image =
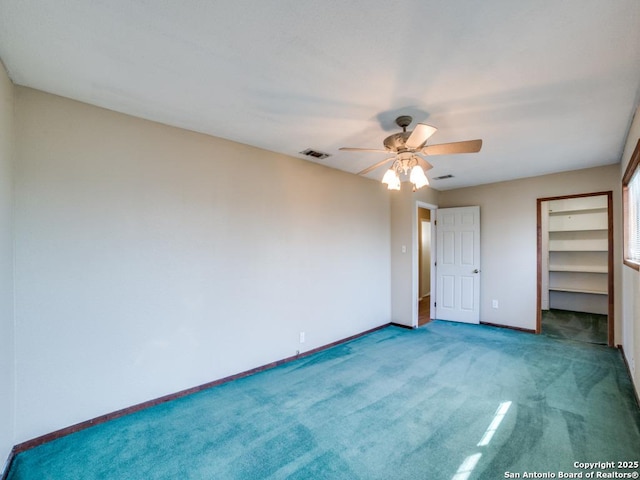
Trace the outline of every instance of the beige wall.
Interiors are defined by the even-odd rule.
[[[390,243],[389,194],[379,182],[255,148],[150,122],[25,88],[16,88],[16,276],[17,442],[96,416],[281,359],[390,322]],[[299,332],[306,331],[306,342],[300,345]]]
[[[636,390],[640,397],[640,272],[622,264],[622,311],[622,343],[627,362],[632,373]],[[620,182],[640,137],[640,106],[635,113],[635,117],[628,135],[619,172],[619,180]],[[622,259],[621,253],[617,258]]]
[[[480,321],[527,329],[536,329],[536,246],[537,232],[536,207],[538,198],[612,190],[614,201],[614,252],[620,252],[620,214],[621,210],[619,165],[608,166],[524,179],[440,192],[440,207],[450,207],[479,205],[481,220],[481,282]],[[616,342],[620,340],[620,302],[621,280],[619,263],[615,266],[614,277],[616,292],[616,306],[615,310]],[[494,299],[499,301],[499,309],[493,309],[491,303]]]
[[[6,73],[4,67],[0,62],[0,475],[2,474],[3,462],[8,456],[14,441],[14,384],[14,346],[13,275],[13,172],[14,142],[14,88]]]

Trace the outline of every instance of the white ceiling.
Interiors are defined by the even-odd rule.
[[[447,0],[245,0],[229,1],[195,0],[1,0],[0,5],[0,56],[14,82],[121,112],[303,158],[300,151],[310,147],[333,155],[320,163],[355,173],[384,158],[384,153],[338,152],[340,146],[382,148],[382,139],[397,130],[393,120],[401,113],[439,128],[429,144],[480,138],[485,142],[479,154],[430,157],[432,177],[453,173],[454,179],[432,181],[432,186],[440,190],[619,162],[634,110],[640,97],[640,0]],[[380,179],[385,169],[378,169],[369,176]]]

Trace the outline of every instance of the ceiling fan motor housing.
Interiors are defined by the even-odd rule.
[[[395,123],[404,130],[402,132],[390,135],[383,142],[386,149],[395,152],[400,152],[407,151],[406,142],[412,132],[407,132],[407,127],[412,123],[413,119],[410,115],[403,115],[396,118]]]
[[[394,152],[400,152],[407,149],[405,145],[407,140],[412,132],[400,132],[389,136],[384,140],[384,144],[385,148]]]

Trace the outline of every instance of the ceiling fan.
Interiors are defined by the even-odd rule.
[[[407,131],[407,127],[412,123],[412,117],[407,115],[397,117],[395,123],[404,130],[389,136],[383,142],[385,149],[377,149],[342,147],[338,150],[347,151],[376,152],[392,153],[396,155],[374,164],[358,173],[358,175],[364,175],[393,161],[381,182],[387,184],[389,190],[400,190],[400,175],[409,175],[410,180],[413,184],[415,190],[429,184],[425,171],[433,168],[420,154],[429,156],[479,152],[482,146],[482,140],[480,139],[432,145],[426,145],[427,141],[438,129],[426,124],[418,123],[413,131]]]

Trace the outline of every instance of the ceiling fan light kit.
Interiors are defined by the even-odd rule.
[[[407,152],[398,154],[395,158],[393,157],[387,160],[394,160],[393,164],[385,174],[382,180],[382,184],[387,184],[389,190],[400,190],[401,182],[401,177],[409,177],[409,181],[413,184],[414,191],[430,184],[420,163],[426,164],[427,169],[432,167],[429,164],[415,155]]]
[[[411,116],[399,116],[396,120],[396,124],[404,130],[402,132],[390,135],[383,142],[385,149],[383,150],[344,147],[339,149],[346,151],[360,151],[387,152],[396,153],[395,157],[388,158],[369,167],[357,174],[364,175],[388,163],[393,162],[382,179],[382,183],[387,185],[389,190],[401,190],[401,176],[409,176],[409,180],[413,185],[413,191],[430,184],[425,172],[433,167],[416,153],[429,156],[465,153],[474,153],[480,151],[482,144],[481,139],[426,146],[427,140],[437,131],[436,127],[421,123],[417,124],[413,131],[406,130],[413,120]]]

